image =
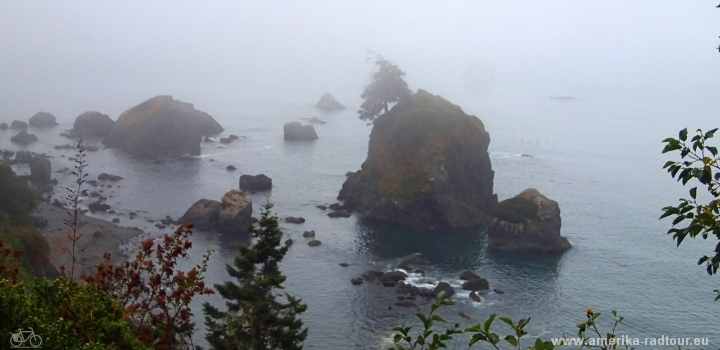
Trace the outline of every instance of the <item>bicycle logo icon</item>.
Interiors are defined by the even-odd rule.
[[[12,333],[10,339],[11,348],[40,348],[42,343],[42,338],[38,335],[34,334],[33,328],[29,327],[29,332],[19,328],[17,333]]]

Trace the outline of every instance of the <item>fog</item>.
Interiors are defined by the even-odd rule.
[[[579,98],[632,99],[640,103],[672,103],[710,106],[717,97],[720,55],[714,48],[720,43],[720,13],[714,2],[600,1],[500,1],[452,2],[414,1],[310,2],[301,1],[253,2],[102,2],[40,1],[2,2],[0,12],[0,119],[27,118],[39,110],[48,110],[62,119],[72,118],[83,111],[97,109],[115,118],[124,110],[152,96],[164,93],[192,103],[211,113],[225,111],[234,100],[314,103],[326,91],[353,108],[359,105],[361,88],[366,84],[372,65],[366,61],[369,50],[382,54],[405,70],[411,89],[422,88],[452,100],[489,99],[499,95],[574,96]]]

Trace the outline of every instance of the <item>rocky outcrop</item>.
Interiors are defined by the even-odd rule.
[[[31,171],[29,178],[32,181],[38,183],[49,183],[51,180],[51,163],[49,159],[42,157],[32,157],[29,162],[30,171]]]
[[[324,111],[328,111],[343,110],[347,108],[340,103],[329,93],[325,93],[318,102],[315,107]]]
[[[88,138],[105,137],[110,133],[115,123],[109,116],[96,111],[89,111],[78,116],[75,120],[73,128],[68,132],[67,136],[71,138]]]
[[[15,161],[16,163],[25,164],[29,163],[30,161],[33,157],[31,152],[29,151],[18,151],[15,155]]]
[[[231,190],[222,197],[220,202],[207,199],[202,199],[194,203],[176,223],[183,224],[192,221],[197,229],[208,231],[217,231],[227,233],[240,233],[247,232],[247,225],[251,222],[252,206],[252,198],[246,193],[235,190]]]
[[[44,112],[38,112],[29,119],[29,125],[33,127],[37,127],[41,128],[52,127],[57,126],[56,117],[50,113]]]
[[[454,289],[446,282],[441,282],[437,284],[437,285],[433,290],[433,295],[437,297],[440,292],[443,291],[445,292],[443,296],[442,295],[442,299],[447,299],[453,296],[455,293]]]
[[[508,252],[535,253],[563,253],[572,247],[567,239],[560,235],[561,224],[560,209],[557,202],[548,198],[535,189],[531,188],[525,190],[515,197],[501,202],[493,213],[496,217],[487,229],[488,245],[489,249]]]
[[[9,128],[8,124],[3,122],[4,123],[0,123],[0,130],[7,130]]]
[[[23,121],[14,120],[11,124],[10,127],[10,129],[20,130],[24,130],[28,129],[28,123],[27,123]]]
[[[195,155],[200,154],[200,146],[203,136],[218,134],[224,130],[212,116],[204,112],[196,110],[192,104],[175,100],[170,96],[156,96],[122,113],[113,127],[109,135],[103,142],[107,147],[115,147],[134,155],[147,158],[153,158],[165,156],[179,156],[187,154]]]
[[[264,174],[254,175],[256,176],[250,175],[245,174],[240,176],[239,181],[239,186],[241,190],[246,190],[252,192],[266,191],[272,189],[272,179]]]
[[[34,134],[30,134],[24,129],[19,132],[19,133],[12,137],[11,138],[11,142],[26,146],[27,145],[34,142],[38,141],[38,139]]]
[[[345,207],[365,214],[365,217],[412,227],[468,227],[486,224],[490,218],[488,214],[497,204],[497,197],[493,192],[494,173],[487,150],[490,138],[482,123],[477,117],[465,114],[461,108],[438,96],[420,90],[416,93],[401,100],[388,112],[377,118],[371,131],[367,158],[359,171],[349,174],[337,198],[345,201]]]
[[[327,122],[321,120],[316,117],[314,117],[310,119],[309,118],[308,122],[314,124],[326,124]]]
[[[284,125],[284,139],[290,141],[312,141],[318,139],[318,137],[312,125],[307,125],[303,126],[298,122],[291,122]]]

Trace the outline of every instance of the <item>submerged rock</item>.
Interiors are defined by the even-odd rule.
[[[488,213],[497,205],[497,197],[493,192],[493,182],[494,174],[488,152],[490,138],[482,123],[477,117],[465,114],[462,108],[420,89],[417,93],[401,100],[389,111],[376,119],[371,132],[367,157],[360,170],[348,176],[337,198],[343,200],[345,206],[370,218],[411,227],[466,227],[483,225],[490,219]]]
[[[318,137],[313,126],[309,125],[304,126],[297,122],[291,122],[284,125],[284,139],[290,141],[312,141],[318,139]]]
[[[109,116],[96,111],[88,111],[76,117],[73,127],[65,136],[72,138],[84,138],[105,137],[110,133],[115,123]]]
[[[305,222],[305,219],[302,217],[286,217],[284,220],[284,221],[289,223],[300,224]]]
[[[324,111],[328,111],[343,110],[347,108],[341,104],[329,93],[325,93],[317,103],[315,107]]]
[[[355,285],[359,285],[363,283],[363,279],[361,278],[352,278],[351,281],[352,284]]]
[[[350,212],[344,211],[335,211],[337,212],[332,212],[327,214],[328,217],[333,218],[338,218],[342,217],[346,218],[351,216],[352,215]]]
[[[24,129],[19,132],[19,133],[12,137],[11,138],[11,142],[20,144],[21,145],[28,145],[31,143],[38,141],[38,139],[35,134],[30,134]]]
[[[399,259],[398,267],[406,270],[410,269],[412,265],[425,265],[430,262],[420,253],[413,253],[403,257]]]
[[[509,252],[534,253],[548,254],[564,252],[571,248],[569,241],[560,235],[561,224],[560,211],[558,203],[541,194],[538,190],[530,188],[523,191],[517,196],[502,202],[492,213],[497,217],[489,226],[487,230],[488,244],[488,249]]]
[[[122,177],[105,173],[101,173],[98,177],[98,180],[102,180],[101,181],[105,180],[113,182],[115,182],[119,181],[123,179]]]
[[[196,155],[200,154],[200,146],[203,136],[219,134],[223,129],[212,116],[204,112],[196,110],[192,104],[175,100],[170,96],[156,96],[122,113],[113,127],[109,135],[103,142],[107,147],[118,148],[128,153],[141,157],[152,158],[164,156],[181,156],[187,154]]]
[[[312,240],[308,242],[308,245],[312,247],[318,246],[321,245],[321,241],[317,240]]]
[[[50,113],[44,112],[38,112],[29,119],[29,125],[33,127],[37,127],[41,128],[52,127],[57,126],[56,117]]]

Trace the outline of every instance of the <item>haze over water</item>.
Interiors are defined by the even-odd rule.
[[[710,2],[496,2],[475,3],[303,3],[299,2],[190,4],[129,2],[121,5],[42,2],[3,3],[0,8],[0,121],[25,120],[41,109],[57,116],[62,126],[36,133],[41,141],[26,148],[39,152],[68,141],[58,136],[82,112],[95,109],[116,119],[121,112],[153,96],[170,95],[214,116],[227,132],[248,137],[225,148],[203,144],[203,157],[191,162],[170,162],[161,166],[139,162],[114,150],[87,156],[91,172],[117,174],[126,178],[108,203],[123,211],[145,210],[147,218],[178,217],[198,198],[216,199],[237,185],[238,175],[264,173],[274,178],[270,198],[280,216],[304,216],[308,222],[299,226],[283,224],[283,232],[296,240],[281,268],[288,275],[287,290],[309,304],[303,319],[309,328],[308,349],[379,348],[393,326],[411,318],[412,310],[388,309],[396,295],[392,289],[368,285],[353,287],[348,280],[371,268],[389,268],[404,254],[420,251],[432,261],[429,278],[457,283],[461,271],[472,268],[508,294],[489,295],[485,303],[475,307],[459,292],[457,307],[446,312],[451,322],[463,322],[456,312],[465,312],[477,322],[494,311],[515,318],[532,316],[532,334],[547,337],[573,333],[587,305],[605,313],[614,308],[627,318],[620,331],[634,337],[711,337],[711,347],[720,343],[714,324],[713,290],[719,283],[694,264],[711,243],[688,241],[679,249],[665,233],[671,222],[657,220],[661,208],[688,194],[660,168],[671,157],[660,154],[662,140],[684,129],[719,127],[717,115],[719,12]],[[330,219],[314,205],[334,203],[347,171],[357,170],[366,157],[369,129],[355,114],[372,65],[364,61],[368,49],[382,54],[405,70],[409,87],[439,94],[481,119],[489,132],[496,192],[502,200],[533,186],[560,204],[564,234],[575,247],[559,259],[531,258],[493,254],[485,251],[482,230],[412,230],[359,224],[356,219]],[[198,255],[206,246],[216,248],[209,279],[224,281],[224,265],[234,257],[234,238],[200,231],[194,236]],[[282,141],[282,124],[315,116],[329,123],[315,127],[321,139],[311,144],[289,144]],[[344,112],[326,115],[310,107],[327,91],[349,108]],[[324,245],[318,248],[306,247],[300,233],[313,228]],[[17,149],[6,133],[0,135],[0,149]],[[55,157],[52,170],[71,164]],[[255,212],[266,196],[255,195]],[[239,167],[233,174],[224,169],[229,163]],[[559,96],[573,96],[575,100],[553,100]],[[339,261],[353,264],[347,268],[338,267]]]

